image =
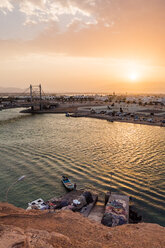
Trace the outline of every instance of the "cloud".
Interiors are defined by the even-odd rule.
[[[53,23],[58,24],[61,31],[66,31],[68,27],[75,23],[75,20],[79,24],[78,31],[84,28],[88,28],[91,25],[96,25],[102,23],[107,27],[111,27],[114,22],[113,18],[111,18],[113,10],[112,8],[110,9],[114,4],[113,3],[114,0],[108,1],[110,0],[104,0],[104,4],[101,0],[85,0],[81,1],[77,0],[1,0],[0,6],[0,10],[6,15],[8,11],[12,12],[15,8],[17,15],[19,14],[25,19],[21,24],[25,26],[29,25],[34,26],[46,24],[47,27]]]
[[[9,45],[5,48],[7,52],[11,48],[9,55],[14,51],[21,54],[31,53],[63,53],[69,56],[112,57],[141,58],[148,58],[153,61],[160,60],[165,64],[165,55],[164,51],[165,35],[165,17],[164,19],[165,4],[165,0],[151,0],[149,1],[139,0],[66,0],[14,0],[9,3],[15,3],[13,11],[13,18],[20,13],[22,20],[21,25],[24,23],[23,31],[15,25],[16,29],[12,32],[7,32],[12,34],[9,38],[14,40],[18,39],[18,44],[20,40],[24,38],[24,43],[18,46],[13,40],[9,43],[0,41],[1,56],[4,49],[4,42]],[[10,20],[11,25],[13,30],[13,22]],[[16,8],[18,12],[14,12]],[[2,7],[2,0],[0,1]]]
[[[6,15],[8,13],[6,12],[11,12],[12,11],[14,7],[11,3],[11,0],[1,0],[0,3],[0,11],[2,11],[2,13]]]
[[[83,25],[97,24],[97,21],[94,16],[92,16],[90,12],[80,7],[79,7],[77,3],[73,1],[67,1],[59,0],[55,1],[51,0],[40,0],[36,1],[30,0],[25,0],[21,1],[17,0],[19,5],[19,11],[24,14],[25,18],[25,20],[24,25],[33,24],[47,23],[47,25],[52,24],[52,22],[57,23],[58,23],[60,27],[64,32],[77,18]]]

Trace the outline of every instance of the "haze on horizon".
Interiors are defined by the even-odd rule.
[[[138,0],[34,0],[0,0],[0,87],[6,87],[27,88],[30,84],[36,84],[41,83],[45,91],[54,92],[107,92],[158,93],[165,93],[165,21],[164,15],[165,11],[165,0],[152,0],[148,1]]]

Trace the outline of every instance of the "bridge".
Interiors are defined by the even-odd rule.
[[[30,87],[28,88],[22,93],[18,95],[5,97],[0,97],[0,110],[15,108],[31,108],[31,111],[40,110],[42,110],[44,105],[46,105],[50,104],[50,101],[46,100],[44,100],[43,96],[45,95],[42,89],[41,84],[37,85],[30,85]]]

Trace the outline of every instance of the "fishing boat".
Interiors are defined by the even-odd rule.
[[[38,209],[38,210],[42,210],[47,209],[47,205],[45,203],[43,199],[40,198],[36,200],[29,203],[28,202],[28,206],[27,210]]]
[[[65,188],[70,191],[74,189],[74,184],[72,183],[71,182],[68,178],[69,177],[62,176],[62,180],[61,180]]]

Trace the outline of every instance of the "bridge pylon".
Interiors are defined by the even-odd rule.
[[[40,109],[41,111],[42,109],[42,89],[41,84],[37,85],[31,85],[30,83],[30,97],[31,103],[35,101],[39,101]],[[31,109],[34,110],[34,106],[32,105]]]

